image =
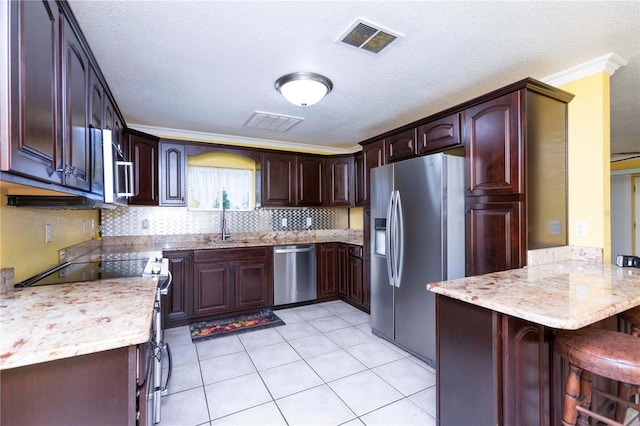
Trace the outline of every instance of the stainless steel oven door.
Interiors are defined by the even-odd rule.
[[[138,420],[137,424],[141,426],[153,426],[155,422],[155,402],[154,404],[155,388],[154,378],[155,370],[155,361],[157,352],[157,348],[154,341],[154,330],[152,328],[150,341],[138,346],[138,369],[137,410]]]
[[[155,405],[154,409],[155,423],[160,423],[161,419],[161,396],[168,394],[168,386],[171,378],[172,370],[172,361],[170,348],[168,343],[164,342],[162,323],[162,312],[161,301],[163,296],[167,295],[172,279],[170,272],[164,283],[159,283],[156,293],[156,304],[154,316],[157,326],[155,336],[155,341],[157,349],[157,355],[154,361],[155,366],[154,379],[155,389],[153,401]],[[163,370],[163,364],[168,366],[165,374]],[[162,384],[162,376],[165,375],[165,382]]]

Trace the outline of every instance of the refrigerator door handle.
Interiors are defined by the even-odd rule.
[[[389,281],[389,285],[393,286],[395,285],[394,276],[395,278],[394,271],[393,259],[392,246],[392,240],[394,235],[393,230],[393,226],[394,198],[394,192],[392,191],[390,195],[388,204],[386,220],[385,241],[386,260],[387,266],[387,273]]]
[[[404,229],[402,205],[399,190],[396,190],[395,213],[396,219],[395,219],[397,231],[396,232],[396,249],[394,253],[395,279],[395,286],[399,288],[401,284],[404,259]]]

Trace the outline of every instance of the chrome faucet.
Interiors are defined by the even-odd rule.
[[[226,211],[225,204],[223,201],[222,205],[222,209],[221,230],[221,237],[222,241],[224,241],[228,240],[231,236],[231,235],[228,231],[227,233],[226,215]]]

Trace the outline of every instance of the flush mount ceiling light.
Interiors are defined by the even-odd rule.
[[[318,102],[332,90],[333,86],[331,80],[319,74],[308,72],[295,72],[280,77],[275,83],[275,88],[291,103],[303,107],[312,105]]]

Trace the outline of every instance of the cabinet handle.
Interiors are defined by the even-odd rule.
[[[79,168],[67,164],[61,169],[56,170],[63,173],[66,176],[73,175],[71,176],[78,177],[84,180],[86,175],[85,172],[81,171]]]

